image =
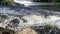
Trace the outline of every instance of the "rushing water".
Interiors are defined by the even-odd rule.
[[[52,6],[52,7],[50,5],[47,5],[47,6],[30,6],[30,7],[18,7],[18,6],[10,6],[10,5],[0,5],[0,27],[3,27],[3,28],[8,28],[12,30],[18,31],[17,30],[20,30],[23,29],[24,27],[28,27],[28,26],[34,27],[34,26],[44,26],[44,25],[49,25],[53,27],[57,27],[58,29],[60,29],[60,11],[59,11],[59,8],[56,8]],[[51,10],[54,9],[54,10]],[[53,7],[53,8],[52,8]],[[58,9],[58,10],[57,10]]]
[[[60,3],[50,3],[44,2],[46,3],[40,2],[33,2],[29,0],[14,0],[15,3],[23,4],[25,7],[29,6],[40,5],[51,5],[56,4],[60,4]]]

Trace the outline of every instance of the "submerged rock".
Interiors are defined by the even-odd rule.
[[[14,19],[10,21],[13,23],[19,23],[19,20],[18,19]]]
[[[10,21],[9,22],[8,27],[7,25],[7,29],[9,27],[14,29],[18,27],[18,25],[20,22],[20,20],[16,18]]]
[[[60,29],[58,29],[58,28],[47,25],[43,26],[36,26],[31,28],[33,29],[39,34],[60,34]]]
[[[8,16],[6,15],[0,15],[0,18],[3,19],[8,19]]]

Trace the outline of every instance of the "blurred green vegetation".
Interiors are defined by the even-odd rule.
[[[60,0],[26,0],[28,1],[39,2],[60,2]],[[13,3],[13,0],[0,0],[1,3],[2,1],[5,2],[9,3]]]
[[[39,2],[60,2],[60,0],[29,0],[27,1]]]
[[[5,2],[9,3],[7,4],[12,4],[13,2],[13,0],[5,0]]]
[[[26,1],[38,2],[60,2],[60,0],[28,0]],[[0,3],[7,4],[14,4],[13,0],[0,0]]]
[[[0,0],[0,3],[5,4],[12,4],[13,2],[13,0]]]
[[[39,2],[60,2],[60,0],[29,0],[27,1]],[[0,3],[7,2],[5,3],[12,4],[13,2],[13,0],[0,0]]]

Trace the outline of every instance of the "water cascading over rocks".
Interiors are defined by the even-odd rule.
[[[36,32],[38,32],[38,34],[60,34],[59,32],[60,32],[60,24],[59,23],[60,23],[60,16],[57,16],[55,15],[55,16],[47,16],[46,18],[43,18],[41,17],[41,19],[36,18],[36,21],[37,19],[39,20],[43,19],[42,21],[43,21],[43,24],[42,23],[38,21],[39,23],[41,23],[41,24],[39,24],[36,22],[37,24],[35,24],[35,22],[33,24],[35,24],[35,25],[31,26],[32,29],[34,29]],[[32,16],[27,17],[25,19],[29,19],[30,20],[29,18],[31,18],[32,21],[33,17],[35,18],[36,16],[34,16],[32,17]],[[45,19],[45,21],[43,21]],[[35,20],[35,19],[34,19]],[[42,25],[41,24],[42,24]]]
[[[14,19],[10,21],[10,24],[8,24],[8,27],[12,27],[11,28],[13,27],[16,28],[19,23],[19,20],[18,19]]]
[[[0,27],[6,28],[16,31],[23,31],[24,28],[29,27],[36,31],[38,34],[60,34],[60,16],[53,16],[55,15],[51,16],[47,16],[45,17],[41,15],[25,15],[27,16],[18,17],[20,16],[17,17],[13,16],[9,16],[7,20],[6,18],[3,23],[1,21]]]

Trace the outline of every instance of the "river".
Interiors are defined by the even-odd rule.
[[[22,7],[16,6],[4,5],[0,5],[0,14],[11,15],[28,15],[33,14],[37,14],[41,15],[39,14],[48,15],[52,15],[50,14],[54,15],[59,14],[60,8],[59,7],[60,5],[59,5],[55,7],[55,5],[38,5],[26,7]]]
[[[60,8],[58,7],[59,5],[58,6],[54,5],[36,5],[38,6],[34,5],[36,6],[23,7],[16,6],[4,5],[0,4],[0,27],[12,29],[10,30],[16,30],[14,31],[20,30],[24,27],[33,26],[39,26],[43,25],[43,26],[47,24],[53,26],[55,26],[60,29]],[[17,22],[17,23],[16,24],[16,22]]]

